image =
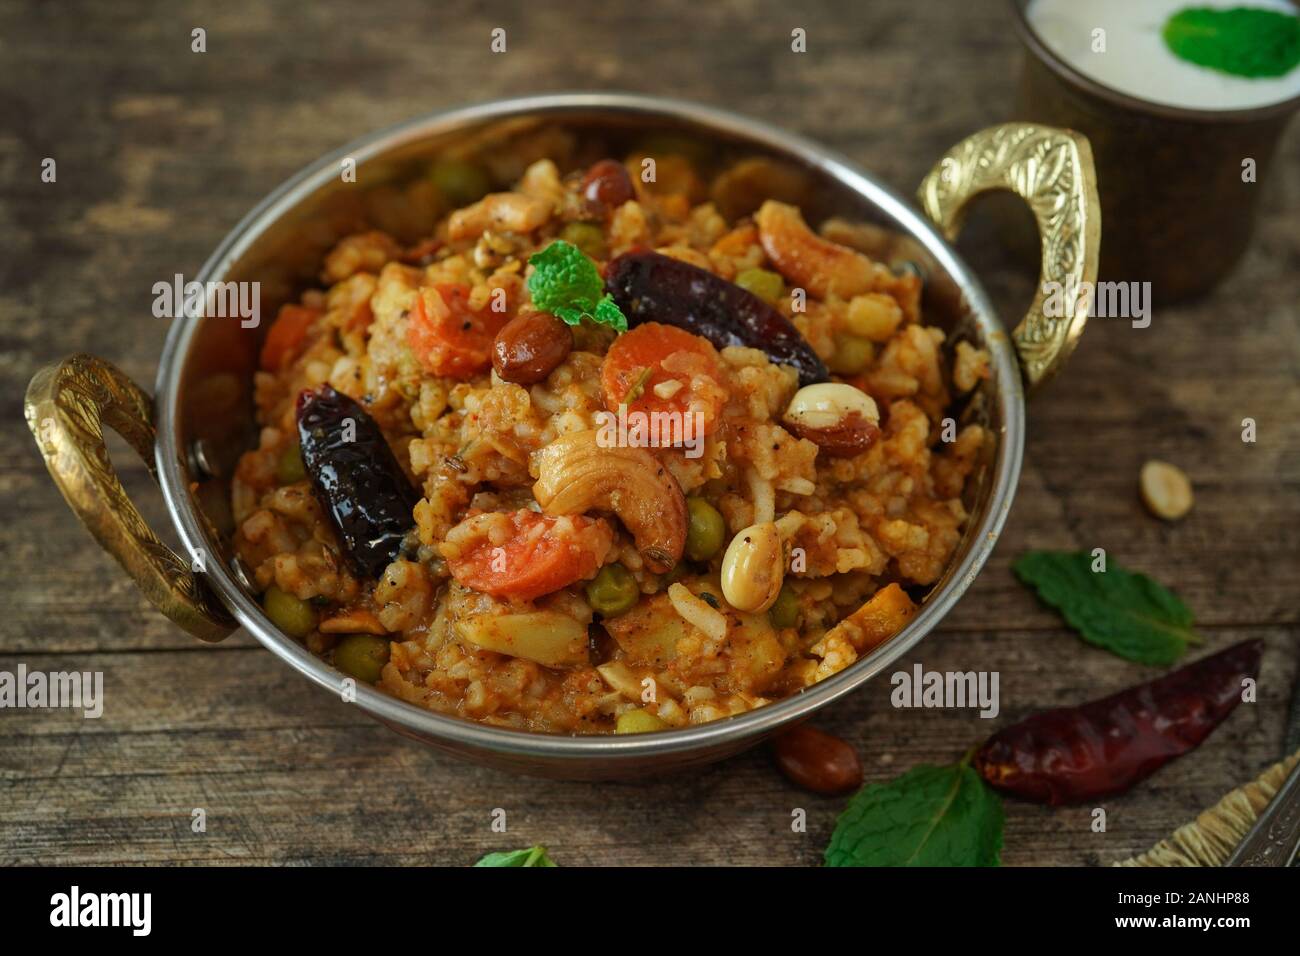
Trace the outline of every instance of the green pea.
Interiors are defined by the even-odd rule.
[[[742,271],[735,277],[735,284],[761,299],[770,304],[777,301],[784,290],[784,282],[782,276],[774,271],[758,268],[750,268]]]
[[[604,565],[593,580],[588,583],[585,590],[588,602],[593,609],[607,618],[618,616],[631,609],[637,602],[640,596],[640,589],[633,575],[620,563]]]
[[[842,375],[853,375],[862,372],[874,357],[874,346],[870,340],[853,334],[845,334],[835,337],[836,350],[827,363],[832,372]]]
[[[774,628],[782,629],[796,626],[799,616],[800,609],[797,595],[788,585],[783,585],[780,590],[776,600],[768,611],[770,621]]]
[[[668,725],[656,715],[646,710],[630,710],[620,715],[617,720],[615,733],[622,734],[644,733],[667,729]]]
[[[684,553],[693,561],[705,561],[713,557],[721,548],[724,542],[726,529],[723,517],[719,511],[703,498],[694,497],[687,499],[688,517],[688,527]]]
[[[287,445],[282,451],[277,461],[276,476],[279,484],[284,485],[292,484],[302,480],[306,477],[305,465],[302,458],[300,445],[295,442]]]
[[[464,206],[481,198],[491,190],[491,183],[486,173],[481,167],[465,161],[456,159],[443,159],[434,163],[430,171],[432,181],[441,194],[455,207]]]
[[[263,595],[263,607],[271,621],[282,631],[296,638],[304,638],[315,629],[317,622],[317,613],[310,603],[280,589],[272,585]]]
[[[390,642],[385,638],[368,634],[356,634],[345,637],[336,647],[334,653],[334,666],[339,670],[360,681],[373,684],[379,680],[383,666],[388,662],[390,651]]]
[[[559,238],[577,247],[585,254],[593,259],[603,259],[606,253],[606,242],[604,232],[599,225],[589,222],[571,222],[566,224],[559,235]]]

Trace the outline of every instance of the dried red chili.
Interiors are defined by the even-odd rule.
[[[828,369],[793,323],[773,306],[739,286],[697,266],[649,250],[636,250],[619,255],[605,266],[605,287],[633,327],[650,321],[679,327],[710,341],[718,349],[736,345],[762,349],[773,362],[792,366],[798,372],[800,386],[829,380]]]
[[[326,384],[315,391],[301,391],[297,401],[297,415],[302,459],[318,500],[337,532],[342,551],[355,572],[374,579],[400,554],[407,531],[414,525],[412,510],[420,496],[398,463],[378,424],[356,401]]]
[[[995,733],[979,750],[973,763],[983,778],[995,788],[1029,800],[1056,805],[1086,801],[1123,792],[1171,760],[1197,747],[1242,699],[1243,679],[1257,677],[1262,653],[1262,641],[1245,641],[1149,682],[1080,706],[1045,711]]]

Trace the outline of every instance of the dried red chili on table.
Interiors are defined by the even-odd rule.
[[[1257,678],[1262,652],[1261,640],[1246,641],[1149,682],[1080,706],[1045,711],[995,733],[980,749],[973,762],[980,775],[996,789],[1030,800],[1055,805],[1083,802],[1123,792],[1171,760],[1195,748],[1241,702],[1244,678]]]

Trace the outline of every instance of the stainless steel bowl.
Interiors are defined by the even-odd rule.
[[[424,117],[364,137],[311,164],[262,200],[222,241],[195,281],[260,281],[264,316],[313,280],[325,249],[377,210],[402,214],[395,190],[418,179],[432,158],[469,149],[482,156],[503,155],[547,131],[561,131],[581,151],[667,134],[705,158],[765,156],[797,169],[806,184],[805,210],[814,223],[831,214],[875,226],[874,257],[923,273],[927,321],[946,327],[950,343],[965,338],[991,351],[993,376],[954,415],[988,424],[992,438],[966,500],[972,518],[951,564],[907,628],[847,669],[792,697],[739,716],[686,729],[634,736],[567,737],[501,729],[426,711],[363,685],[355,688],[355,705],[398,732],[468,759],[526,773],[582,779],[626,778],[702,765],[741,751],[862,686],[921,640],[960,598],[989,555],[1011,504],[1021,465],[1026,393],[1048,378],[1071,350],[1087,316],[1083,311],[1057,319],[1044,314],[1043,293],[1013,332],[1005,331],[980,283],[940,233],[955,235],[966,201],[983,191],[1003,189],[1021,194],[1036,215],[1043,243],[1043,279],[1064,284],[1094,281],[1101,224],[1088,142],[1072,132],[1019,122],[976,132],[942,157],[919,189],[922,211],[844,159],[807,140],[728,112],[674,100],[623,94],[558,94],[499,101]],[[233,560],[221,514],[224,481],[252,434],[251,380],[261,330],[243,330],[236,319],[214,317],[174,320],[164,346],[154,400],[104,361],[81,354],[41,370],[28,388],[27,417],[53,477],[75,512],[163,612],[198,638],[215,642],[242,624],[272,653],[329,692],[341,693],[342,675],[270,624]],[[160,543],[121,489],[103,445],[104,423],[121,433],[154,470],[186,554],[179,556]],[[356,183],[344,182],[339,170],[348,159],[356,161]]]

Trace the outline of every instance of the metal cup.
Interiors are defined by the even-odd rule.
[[[1194,110],[1148,102],[1107,87],[1074,69],[1041,41],[1026,18],[1029,0],[1010,0],[1014,23],[1026,49],[1015,118],[1075,129],[1092,142],[1107,238],[1101,249],[1100,279],[1112,281],[1151,281],[1151,296],[1162,304],[1210,292],[1231,270],[1248,247],[1264,178],[1268,175],[1279,135],[1300,107],[1300,95],[1268,106],[1241,110]],[[1246,161],[1253,160],[1254,176],[1247,175]]]

